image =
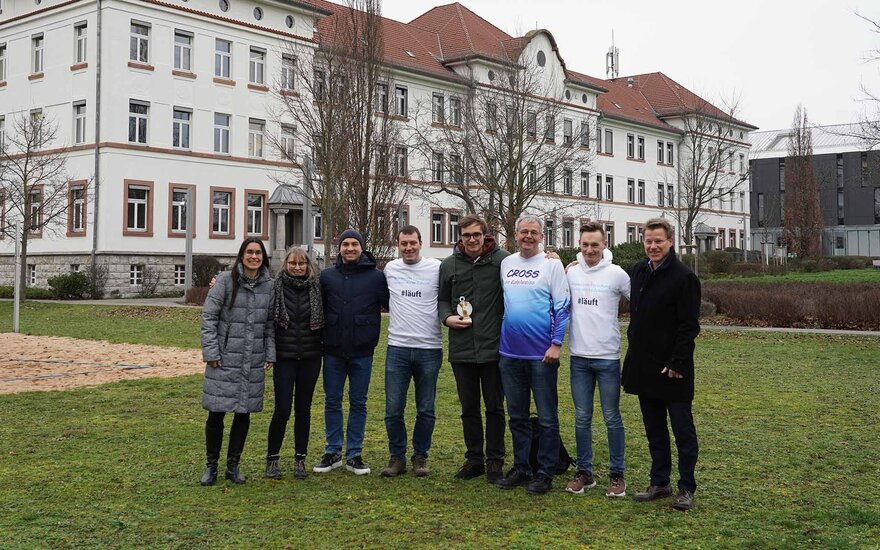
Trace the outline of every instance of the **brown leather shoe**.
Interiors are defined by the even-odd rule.
[[[427,477],[430,473],[430,469],[427,464],[427,460],[425,456],[419,455],[415,455],[412,460],[412,469],[414,474],[418,477]]]
[[[488,483],[494,484],[498,481],[503,478],[503,470],[504,460],[494,460],[486,460],[486,475]]]
[[[686,511],[692,509],[695,503],[695,498],[693,492],[686,490],[680,490],[675,499],[672,506],[675,510]]]
[[[638,492],[634,494],[633,499],[638,502],[645,502],[672,496],[671,486],[669,485],[661,486],[651,485],[643,492]]]
[[[386,477],[395,477],[406,472],[406,463],[404,459],[399,457],[391,457],[388,466],[381,471],[381,476]]]

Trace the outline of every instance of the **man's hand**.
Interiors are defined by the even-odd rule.
[[[217,277],[218,276],[214,275],[209,283],[209,288],[213,288],[214,284],[215,285],[217,278]]]
[[[561,346],[555,344],[551,344],[551,345],[546,351],[544,355],[543,362],[549,364],[555,364],[559,363],[560,352],[561,350]]]
[[[561,258],[560,257],[555,251],[551,250],[547,252],[546,251],[545,259],[553,259],[558,260]]]
[[[221,366],[221,362],[220,360],[217,360],[213,361],[209,361],[207,362],[208,366],[212,367],[213,368],[217,368]]]
[[[680,373],[665,366],[661,372],[661,374],[665,374],[670,378],[682,379],[684,376]]]
[[[449,328],[456,329],[463,329],[471,327],[472,323],[465,322],[460,316],[456,315],[451,315],[446,318],[444,322]]]
[[[565,268],[565,272],[567,273],[569,269],[577,265],[577,260],[573,260],[573,261],[566,265]]]

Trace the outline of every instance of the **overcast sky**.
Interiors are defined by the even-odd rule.
[[[806,106],[811,121],[819,125],[853,122],[867,109],[877,110],[863,101],[862,85],[880,95],[880,61],[866,62],[865,57],[871,50],[880,48],[880,35],[872,33],[870,25],[856,16],[855,12],[880,20],[880,0],[742,0],[735,2],[696,0],[542,0],[462,0],[462,4],[513,36],[538,27],[551,31],[569,68],[598,77],[605,78],[605,57],[614,31],[614,42],[620,51],[620,76],[660,71],[709,100],[736,97],[739,102],[738,117],[765,130],[789,127],[798,102]],[[439,4],[425,0],[383,0],[383,15],[406,23]]]

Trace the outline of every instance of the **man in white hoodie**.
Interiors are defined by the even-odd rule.
[[[597,484],[593,475],[592,431],[593,397],[597,383],[605,425],[607,429],[610,460],[610,482],[605,496],[614,497],[625,497],[624,465],[625,434],[619,404],[621,383],[620,350],[621,337],[617,320],[620,298],[630,296],[630,278],[623,269],[612,263],[612,253],[608,250],[604,228],[598,222],[588,222],[580,228],[579,252],[576,265],[572,264],[567,273],[571,296],[571,315],[569,341],[571,360],[571,388],[575,409],[575,433],[577,448],[577,473],[565,489],[578,495]]]

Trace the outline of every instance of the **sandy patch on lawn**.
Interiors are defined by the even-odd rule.
[[[64,337],[32,336],[9,333],[0,333],[0,394],[34,391],[64,390],[76,387],[102,384],[124,380],[154,377],[171,377],[203,373],[205,364],[201,361],[201,350],[188,350],[147,345],[117,344],[101,341],[83,340]]]

